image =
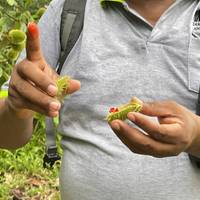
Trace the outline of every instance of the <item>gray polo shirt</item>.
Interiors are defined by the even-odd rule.
[[[133,10],[126,12],[127,7],[121,9],[113,5],[106,9],[102,9],[98,0],[87,0],[83,32],[66,61],[61,74],[67,74],[81,81],[82,85],[81,90],[74,94],[66,100],[60,114],[61,120],[59,130],[63,136],[62,143],[64,151],[60,178],[62,199],[67,200],[200,200],[200,170],[190,163],[187,153],[183,153],[178,156],[159,159],[148,156],[138,155],[129,151],[114,134],[105,120],[109,107],[126,103],[132,96],[136,96],[144,101],[165,100],[174,100],[194,111],[200,77],[199,63],[200,59],[200,39],[193,36],[193,28],[192,24],[194,15],[198,7],[199,0],[177,0],[160,18],[155,27],[151,27],[140,15]],[[43,52],[50,65],[56,66],[60,49],[59,37],[60,23],[60,16],[64,0],[53,0],[46,13],[40,22]]]

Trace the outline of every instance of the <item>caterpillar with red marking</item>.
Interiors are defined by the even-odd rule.
[[[123,120],[123,121],[127,119],[127,114],[130,112],[140,112],[142,108],[142,103],[143,105],[142,101],[135,97],[133,97],[129,103],[118,107],[116,108],[110,108],[109,114],[107,115],[106,119],[108,122],[112,122],[114,120],[118,119]]]

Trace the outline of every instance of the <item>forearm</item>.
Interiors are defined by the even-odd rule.
[[[20,114],[10,108],[6,100],[0,100],[0,148],[14,149],[23,145],[28,142],[28,141],[32,134],[33,126],[33,116],[30,111],[28,112],[24,111],[23,110]],[[23,113],[23,111],[24,112],[24,116]]]

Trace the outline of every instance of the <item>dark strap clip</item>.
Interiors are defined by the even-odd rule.
[[[43,167],[45,168],[49,167],[47,166],[53,167],[53,166],[55,163],[57,161],[61,159],[62,158],[58,155],[57,148],[58,147],[54,146],[52,147],[48,147],[48,148],[45,155],[43,159]]]

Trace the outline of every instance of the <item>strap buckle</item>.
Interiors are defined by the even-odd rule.
[[[58,155],[57,148],[56,146],[50,146],[52,147],[48,147],[45,155],[43,159],[43,167],[46,168],[49,166],[52,168],[56,161],[61,159],[62,158]]]

